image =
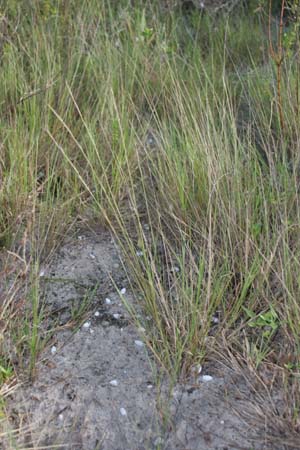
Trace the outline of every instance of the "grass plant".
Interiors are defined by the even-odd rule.
[[[208,355],[229,351],[248,368],[258,372],[270,364],[277,376],[277,387],[295,394],[292,402],[286,395],[286,410],[280,418],[293,437],[299,432],[299,329],[300,325],[299,284],[300,251],[299,246],[300,201],[299,196],[299,98],[297,92],[299,76],[298,49],[290,44],[286,59],[280,62],[280,115],[278,119],[278,75],[268,52],[270,37],[258,13],[214,17],[196,10],[186,15],[174,7],[167,14],[164,6],[155,2],[80,2],[36,1],[7,3],[0,11],[4,26],[0,40],[0,102],[2,114],[0,129],[0,241],[2,249],[1,269],[7,281],[2,300],[1,325],[3,336],[18,326],[22,333],[8,351],[1,340],[0,379],[2,385],[19,372],[12,354],[15,347],[17,359],[28,358],[32,375],[40,348],[39,265],[55,247],[76,216],[92,210],[95,218],[114,232],[123,250],[132,284],[143,305],[149,346],[160,363],[175,377],[185,376]],[[23,309],[29,312],[23,327],[19,327]],[[11,263],[3,264],[8,251]],[[21,295],[20,281],[26,286]]]

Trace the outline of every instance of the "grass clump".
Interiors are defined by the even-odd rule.
[[[41,345],[40,334],[41,309],[38,303],[38,265],[57,244],[66,228],[78,214],[84,215],[88,205],[96,218],[115,232],[128,259],[132,284],[141,295],[145,314],[153,319],[147,327],[149,345],[162,365],[175,376],[187,375],[193,366],[224,346],[252,371],[271,365],[276,377],[276,386],[296,393],[293,403],[288,401],[286,418],[296,433],[298,425],[299,391],[299,270],[299,99],[297,93],[299,70],[297,47],[290,45],[281,69],[281,105],[285,130],[278,112],[276,69],[269,55],[269,36],[258,13],[215,17],[196,10],[186,15],[172,8],[167,17],[162,5],[139,2],[89,2],[83,6],[78,2],[8,2],[1,13],[6,25],[1,37],[0,105],[2,109],[0,173],[0,243],[15,260],[14,272],[21,271],[28,284],[23,307],[28,310],[27,325],[18,340],[27,343],[17,355],[28,352],[31,376]],[[13,329],[20,318],[16,311],[18,283],[8,282],[1,319]],[[0,360],[0,379],[3,384],[14,373],[7,350]]]

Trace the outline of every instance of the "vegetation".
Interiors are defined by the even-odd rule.
[[[136,292],[142,295],[145,314],[154,319],[146,323],[149,346],[162,366],[175,376],[183,376],[208,356],[219,354],[235,357],[244,370],[257,374],[270,391],[275,387],[286,392],[286,405],[279,414],[269,404],[270,414],[277,414],[275,426],[287,428],[293,438],[299,433],[300,303],[300,224],[299,37],[298,2],[292,2],[293,15],[289,22],[279,16],[269,16],[269,8],[254,2],[227,17],[193,9],[183,14],[180,7],[153,2],[105,1],[73,2],[50,0],[10,1],[1,8],[0,103],[1,108],[0,141],[0,242],[2,249],[1,270],[0,309],[0,380],[3,398],[21,372],[33,376],[35,363],[47,340],[40,326],[43,314],[39,293],[39,267],[52,253],[77,216],[93,211],[93,220],[101,221],[115,233],[127,257],[131,283]]]

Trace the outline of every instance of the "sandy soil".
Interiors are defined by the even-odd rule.
[[[200,376],[186,383],[179,383],[171,389],[168,379],[158,377],[159,372],[143,341],[143,330],[139,330],[132,322],[120,298],[120,290],[127,302],[137,302],[130,291],[117,248],[108,232],[81,232],[67,240],[57,253],[49,268],[41,268],[41,285],[48,317],[43,325],[51,329],[56,324],[61,326],[44,352],[38,365],[36,378],[34,382],[21,385],[8,402],[12,416],[19,417],[29,430],[19,439],[19,448],[63,448],[68,449],[101,450],[201,450],[212,449],[216,450],[237,449],[258,450],[275,449],[274,445],[268,446],[262,442],[261,433],[253,429],[244,421],[239,413],[245,409],[251,395],[249,388],[230,368],[216,364],[204,366]],[[86,317],[77,329],[64,326],[83,313],[79,308],[86,309]],[[3,449],[16,448],[6,442]]]

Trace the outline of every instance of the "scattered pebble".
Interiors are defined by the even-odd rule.
[[[59,418],[60,421],[62,421],[64,417],[63,418],[63,414],[59,414],[58,418]]]
[[[94,334],[94,330],[92,329],[90,329],[90,334]]]
[[[143,342],[139,340],[135,340],[134,342],[136,346],[141,347],[145,346],[144,345],[144,343]]]
[[[120,292],[123,296],[126,292],[126,288],[125,287],[121,289]]]
[[[111,299],[107,298],[105,298],[105,304],[110,305],[112,303]]]
[[[136,253],[137,256],[139,257],[143,256],[143,252],[140,250],[139,249]]]
[[[213,377],[209,375],[204,375],[200,377],[200,380],[206,382],[212,381],[213,379]]]
[[[117,320],[120,319],[121,315],[119,313],[115,313],[114,315],[113,313],[113,318]]]
[[[175,273],[176,271],[178,273],[180,270],[180,268],[176,266],[175,265],[173,269]]]
[[[83,326],[84,329],[88,329],[91,325],[91,323],[92,322],[88,321],[84,323]]]
[[[118,381],[117,380],[113,380],[108,383],[113,386],[118,386]]]
[[[151,385],[150,383],[148,386],[147,384],[147,389],[152,389],[153,387],[152,383]]]
[[[51,349],[51,353],[54,355],[57,351],[57,347],[56,346],[52,346]]]
[[[79,235],[78,238],[78,240],[83,240],[83,236]]]
[[[213,316],[212,318],[212,322],[215,324],[218,324],[219,322],[219,318],[217,316]]]
[[[146,230],[150,230],[150,228],[149,224],[145,223],[147,224],[144,224],[144,229]]]
[[[90,256],[90,258],[94,260],[95,259],[95,255],[91,253]]]
[[[94,314],[95,317],[99,317],[100,316],[100,312],[98,311],[97,310]]]
[[[161,437],[157,437],[154,442],[155,447],[156,446],[159,446],[163,444],[163,439]]]
[[[44,269],[43,271],[42,269],[39,274],[40,277],[44,277],[45,273]]]
[[[123,416],[127,416],[127,412],[125,408],[120,408],[120,414]]]
[[[146,331],[144,327],[139,327],[138,330],[140,333],[145,333]]]
[[[225,421],[224,423],[224,420],[221,420],[220,423],[222,425],[224,425]]]
[[[193,367],[192,368],[192,372],[199,374],[202,372],[202,368],[201,364],[198,364]]]

